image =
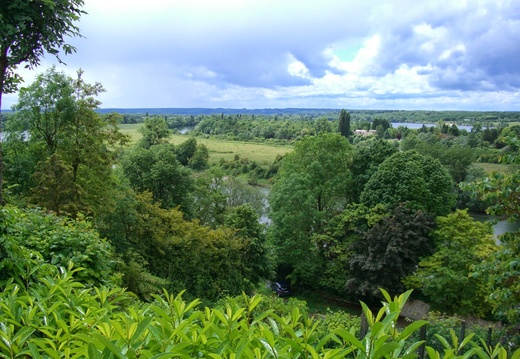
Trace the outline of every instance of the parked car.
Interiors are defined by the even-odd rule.
[[[271,282],[271,289],[277,296],[281,297],[288,296],[292,293],[290,293],[290,288],[288,284],[283,282]]]

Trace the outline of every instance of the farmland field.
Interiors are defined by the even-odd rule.
[[[210,156],[209,162],[211,164],[219,162],[221,158],[227,161],[233,159],[237,154],[242,158],[246,158],[252,161],[255,161],[261,165],[267,165],[273,162],[277,155],[283,155],[293,150],[293,146],[287,145],[282,146],[266,143],[253,143],[238,141],[231,141],[202,138],[196,137],[197,142],[203,144],[208,148]],[[132,144],[136,142],[142,137],[138,130],[142,124],[124,124],[119,126],[121,132],[130,136]],[[170,137],[170,142],[176,145],[180,144],[188,139],[188,135],[175,134]]]

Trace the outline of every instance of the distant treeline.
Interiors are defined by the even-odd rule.
[[[249,109],[199,108],[159,108],[121,109],[113,108],[111,109],[101,109],[97,112],[104,113],[116,112],[124,116],[124,123],[138,123],[148,116],[164,116],[172,122],[176,122],[179,126],[190,125],[195,125],[208,116],[216,116],[236,118],[246,118],[265,117],[275,120],[312,120],[323,116],[331,120],[337,120],[341,109],[303,109],[299,108],[277,109]],[[482,124],[504,122],[520,122],[520,112],[480,111],[433,111],[415,110],[411,111],[403,110],[360,110],[350,109],[352,122],[371,122],[375,119],[383,119],[392,122],[425,123],[436,123],[440,121],[452,122],[460,125],[471,124],[478,122]]]

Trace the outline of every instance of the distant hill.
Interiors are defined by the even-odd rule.
[[[105,108],[97,110],[100,113],[108,113],[115,112],[121,114],[135,114],[164,115],[201,115],[222,114],[226,115],[241,114],[269,115],[286,114],[312,114],[335,113],[339,113],[340,109],[314,109],[296,108],[274,109],[270,108],[262,109],[253,109],[209,108]]]

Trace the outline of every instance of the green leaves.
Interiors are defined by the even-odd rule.
[[[390,208],[394,208],[400,203],[410,201],[415,208],[424,210],[434,215],[444,215],[450,212],[455,203],[455,198],[452,192],[454,185],[453,181],[447,170],[437,161],[427,156],[423,156],[414,151],[397,152],[384,161],[368,181],[361,196],[361,202],[371,207],[381,203]]]
[[[7,358],[163,358],[306,358],[327,359],[340,358],[379,359],[401,358],[412,359],[421,342],[409,342],[409,335],[426,323],[422,320],[399,330],[395,324],[400,311],[411,292],[392,298],[384,291],[383,307],[374,315],[365,304],[363,309],[369,323],[368,333],[360,340],[355,337],[354,328],[339,328],[323,336],[317,329],[319,322],[297,307],[286,315],[278,316],[270,310],[251,315],[261,305],[262,297],[244,297],[245,306],[240,306],[233,300],[227,300],[223,309],[209,308],[199,309],[200,301],[185,302],[181,294],[175,295],[165,292],[150,304],[136,303],[122,307],[132,297],[119,288],[85,291],[65,270],[34,284],[29,293],[12,283],[0,295],[0,357]],[[459,356],[458,352],[471,345],[473,338],[469,336],[461,342],[452,334],[451,342],[439,337],[445,348],[445,352],[439,353],[432,348],[426,348],[430,358],[468,358],[473,354],[483,359],[507,359],[507,354],[502,347],[469,350]],[[511,358],[516,359],[520,355],[518,351]]]

